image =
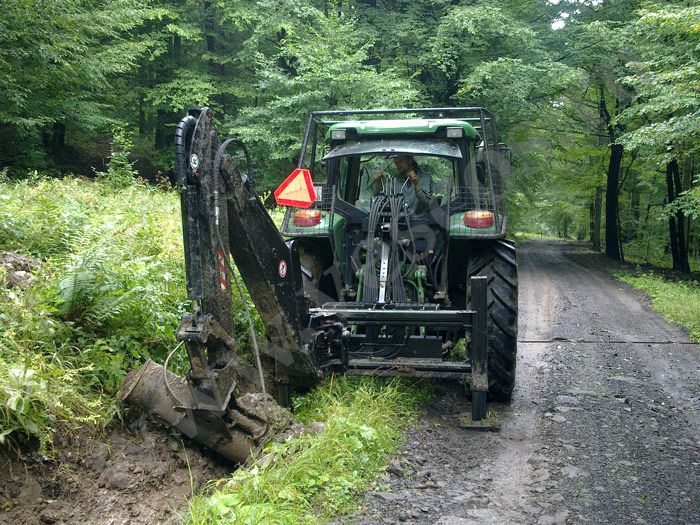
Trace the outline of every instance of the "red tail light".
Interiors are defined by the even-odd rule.
[[[492,212],[484,210],[472,210],[464,213],[463,219],[464,225],[470,228],[477,229],[490,228],[494,223],[494,216]]]
[[[301,227],[311,227],[320,224],[321,220],[321,212],[318,210],[296,210],[293,215],[293,225]]]

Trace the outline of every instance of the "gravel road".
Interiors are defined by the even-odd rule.
[[[456,416],[469,408],[458,388],[443,387],[423,418],[408,433],[407,439],[377,489],[366,495],[363,509],[353,521],[359,524],[410,523],[450,525],[496,523],[554,524],[559,523],[700,523],[700,347],[654,312],[642,295],[612,278],[603,257],[586,251],[583,245],[538,241],[519,248],[520,293],[519,344],[516,393],[510,406],[491,406],[502,422],[501,432],[492,433],[461,429]]]

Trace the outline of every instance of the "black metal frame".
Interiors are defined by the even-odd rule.
[[[469,383],[472,394],[472,420],[479,421],[486,417],[486,398],[488,390],[487,303],[487,276],[474,276],[470,281],[472,292],[472,310],[439,310],[436,305],[398,304],[373,304],[329,303],[320,308],[310,309],[311,318],[335,319],[345,327],[356,325],[371,326],[426,326],[432,329],[448,329],[461,330],[470,335],[469,362],[460,363],[438,360],[433,355],[387,359],[368,357],[359,358],[351,356],[348,345],[352,338],[368,337],[361,335],[352,335],[345,329],[342,338],[340,356],[325,360],[319,359],[321,367],[350,375],[403,376],[462,380]],[[410,336],[409,341],[420,343],[424,336]]]

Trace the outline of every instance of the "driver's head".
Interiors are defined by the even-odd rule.
[[[412,167],[413,163],[413,157],[405,155],[399,155],[395,157],[394,161],[397,168],[400,172],[408,171]]]

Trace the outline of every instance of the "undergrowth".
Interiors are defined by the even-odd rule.
[[[127,372],[149,357],[161,362],[176,343],[174,334],[182,314],[187,309],[180,213],[177,194],[137,183],[126,186],[77,178],[49,179],[36,174],[23,181],[0,180],[0,251],[17,253],[37,260],[29,285],[10,287],[4,281],[9,268],[0,268],[0,440],[38,441],[43,454],[49,453],[55,429],[74,429],[87,422],[99,426],[108,423],[116,412],[115,394]],[[243,318],[237,320],[238,337],[245,342],[248,329]],[[183,372],[186,356],[179,354],[171,366]]]
[[[326,425],[320,433],[299,436],[282,443],[270,445],[254,466],[239,469],[229,479],[216,482],[208,492],[193,499],[186,521],[191,525],[214,524],[298,524],[324,523],[332,517],[351,513],[355,508],[357,496],[386,468],[386,457],[401,443],[401,431],[417,413],[418,407],[428,396],[428,390],[397,380],[383,381],[378,379],[341,377],[333,378],[296,402],[295,415],[302,422],[321,421]]]
[[[638,271],[636,273],[622,272],[617,272],[616,277],[622,281],[644,292],[650,296],[653,307],[665,318],[685,329],[694,341],[700,342],[700,285],[692,281],[669,280],[649,271],[644,272]]]

